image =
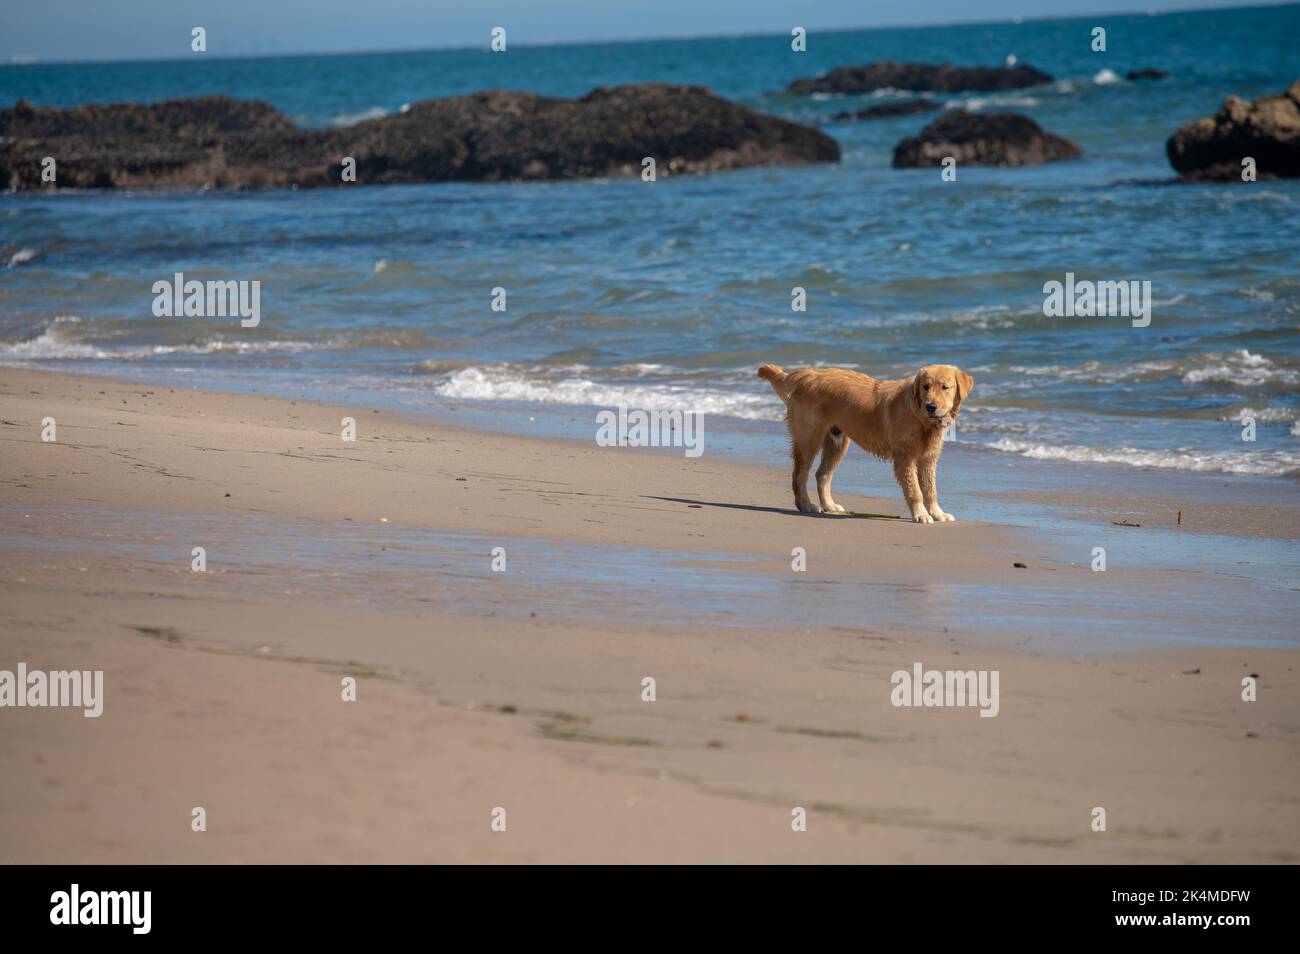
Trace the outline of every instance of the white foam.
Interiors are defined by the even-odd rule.
[[[1106,367],[1097,361],[1089,361],[1077,366],[1057,365],[1027,366],[1011,366],[1008,371],[1027,377],[1050,377],[1063,381],[1103,384],[1111,384],[1152,375],[1160,375],[1175,371],[1175,364],[1171,361],[1155,361],[1140,362],[1116,367]],[[1039,387],[1038,382],[1024,384],[1025,387]],[[1017,389],[1013,382],[1008,389]]]
[[[52,326],[37,337],[21,342],[0,344],[0,358],[20,361],[62,359],[99,359],[111,357],[109,353],[93,346],[69,339]]]
[[[149,357],[167,355],[203,355],[223,353],[252,354],[270,352],[318,350],[342,345],[339,341],[306,342],[289,340],[215,340],[186,344],[107,348],[78,339],[67,326],[79,324],[83,321],[79,316],[58,316],[40,335],[23,341],[0,343],[0,360],[8,363],[49,360],[107,360],[130,361]]]
[[[329,121],[331,126],[342,127],[351,126],[363,121],[382,118],[388,116],[388,110],[379,106],[375,106],[366,110],[353,113],[343,113],[333,116]]]
[[[1242,348],[1230,353],[1204,356],[1210,361],[1205,366],[1187,371],[1182,377],[1183,382],[1188,384],[1209,383],[1218,383],[1242,386],[1259,386],[1272,383],[1294,384],[1300,382],[1300,374],[1296,370],[1278,367],[1269,359]]]
[[[8,268],[14,268],[31,261],[37,257],[39,253],[37,249],[29,247],[25,247],[20,249],[11,256],[7,265]]]
[[[435,387],[435,392],[445,397],[484,401],[505,401],[602,407],[624,406],[647,410],[690,410],[742,419],[781,421],[784,414],[783,404],[772,395],[702,389],[673,385],[625,385],[598,382],[572,375],[561,378],[549,378],[527,375],[506,366],[461,368]]]
[[[1108,68],[1103,68],[1092,77],[1094,84],[1105,85],[1116,83],[1120,81],[1120,77],[1113,71]]]
[[[1230,352],[1214,352],[1195,355],[1180,359],[1157,359],[1110,367],[1096,360],[1074,365],[1009,366],[1008,371],[1026,378],[1050,377],[1061,381],[1098,384],[1109,384],[1145,379],[1152,380],[1175,375],[1187,384],[1219,383],[1243,386],[1260,386],[1270,384],[1292,384],[1300,382],[1300,370],[1277,366],[1270,358],[1242,349]],[[1013,383],[1007,384],[1008,390],[1039,385],[1031,382]]]
[[[971,111],[979,111],[987,107],[1031,107],[1039,105],[1040,100],[1031,96],[989,96],[972,98],[967,100],[956,99],[947,101],[943,104],[946,109],[965,109]]]
[[[1251,407],[1245,407],[1229,415],[1220,417],[1220,421],[1243,422],[1247,418],[1265,422],[1294,421],[1297,416],[1297,411],[1293,409],[1270,407],[1265,407],[1261,410],[1257,410]]]
[[[1183,448],[1151,451],[1128,447],[1109,449],[1055,444],[1051,445],[1031,443],[1010,438],[1004,438],[986,445],[993,449],[1033,459],[1115,464],[1199,472],[1212,472],[1247,475],[1283,476],[1300,474],[1300,454],[1281,451],[1194,451]]]
[[[245,341],[240,340],[217,340],[202,343],[172,346],[158,345],[145,349],[138,349],[110,354],[111,357],[120,358],[124,355],[139,356],[146,354],[154,355],[181,354],[203,355],[228,352],[240,354],[253,354],[271,352],[300,352],[332,347],[338,344],[337,342],[312,343],[288,340]]]

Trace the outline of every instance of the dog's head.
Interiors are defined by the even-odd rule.
[[[927,421],[937,426],[946,426],[947,422],[957,416],[962,401],[970,392],[973,386],[973,380],[970,375],[952,365],[928,365],[917,371],[913,378],[912,389],[917,413]]]

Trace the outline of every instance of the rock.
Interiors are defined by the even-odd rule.
[[[1025,88],[1053,81],[1053,77],[1026,64],[998,67],[958,67],[948,64],[903,63],[894,61],[885,61],[861,66],[839,67],[816,79],[798,79],[789,84],[785,92],[795,94],[828,93],[862,93],[888,88],[930,92],[994,91]]]
[[[910,115],[938,110],[942,108],[942,104],[929,99],[914,99],[874,106],[864,110],[839,112],[832,117],[832,122],[846,122],[897,117]]]
[[[1167,78],[1170,74],[1166,71],[1150,68],[1137,69],[1126,72],[1126,78],[1131,81],[1150,80],[1155,80]]]
[[[1071,142],[1042,130],[1035,121],[1024,115],[1009,113],[976,113],[965,111],[951,111],[928,125],[917,136],[904,139],[895,149],[892,165],[896,168],[940,165],[943,158],[951,156],[961,165],[1021,166],[1075,158],[1082,155],[1082,150]]]
[[[1185,180],[1206,181],[1241,181],[1244,158],[1254,158],[1257,179],[1300,178],[1300,80],[1296,80],[1284,93],[1260,97],[1252,102],[1230,95],[1215,116],[1192,121],[1179,127],[1165,144],[1170,164]]]
[[[415,103],[405,112],[334,130],[305,130],[265,103],[219,97],[59,109],[34,108],[24,100],[0,114],[0,181],[13,189],[40,189],[43,156],[56,158],[59,187],[98,188],[162,187],[217,188],[318,187],[340,185],[342,158],[354,158],[358,183],[401,183],[454,180],[554,179],[641,174],[643,157],[655,157],[657,175],[691,174],[769,164],[839,161],[839,145],[820,131],[755,112],[721,98],[704,87],[644,84],[598,89],[577,100],[548,98],[528,93],[497,91]]]

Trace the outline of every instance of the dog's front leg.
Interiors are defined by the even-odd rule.
[[[934,521],[954,521],[954,517],[942,510],[938,500],[936,483],[937,457],[928,457],[920,460],[917,465],[917,471],[921,493],[923,497],[925,508]]]
[[[917,465],[916,460],[894,460],[894,472],[901,488],[914,522],[921,523],[932,523],[933,519],[923,505],[923,499],[918,480]]]

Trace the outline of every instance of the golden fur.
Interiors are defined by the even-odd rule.
[[[873,455],[891,461],[913,520],[921,524],[955,519],[940,507],[935,480],[945,427],[958,413],[961,403],[973,387],[973,378],[953,365],[928,365],[904,380],[883,381],[846,369],[802,369],[787,373],[776,365],[760,365],[756,374],[769,382],[785,403],[794,464],[792,478],[796,508],[805,513],[844,513],[830,495],[831,477],[848,447],[846,437]],[[822,458],[815,474],[820,506],[811,500],[807,491],[808,471],[819,450]]]

